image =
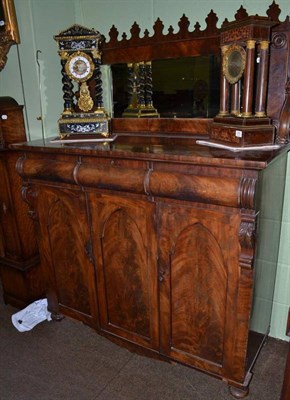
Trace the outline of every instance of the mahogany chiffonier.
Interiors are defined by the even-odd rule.
[[[62,145],[34,142],[18,145],[17,150],[22,153],[17,162],[17,170],[25,183],[23,193],[38,230],[39,247],[47,291],[55,293],[59,306],[52,311],[63,313],[87,323],[106,336],[201,369],[220,377],[233,386],[247,386],[251,376],[250,369],[269,329],[278,248],[287,150],[259,151],[234,154],[227,150],[211,149],[195,144],[194,138],[181,138],[119,135],[112,145]],[[264,316],[258,329],[251,329],[251,315],[260,313]]]

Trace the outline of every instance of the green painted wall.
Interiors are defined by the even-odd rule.
[[[165,33],[170,25],[177,31],[179,18],[185,13],[191,22],[191,30],[198,20],[202,30],[205,26],[205,19],[212,8],[219,18],[218,27],[224,19],[233,20],[236,12],[242,4],[249,14],[264,14],[272,0],[201,0],[49,0],[15,0],[16,10],[21,40],[21,44],[13,47],[9,53],[7,65],[0,75],[0,96],[13,96],[21,104],[25,104],[25,114],[29,139],[42,138],[42,125],[38,118],[42,113],[43,117],[44,137],[57,136],[57,121],[63,106],[62,101],[60,64],[56,45],[53,36],[74,23],[78,23],[98,30],[107,37],[110,27],[114,24],[120,33],[126,32],[130,37],[130,28],[135,21],[139,24],[142,33],[147,28],[152,33],[152,27],[158,16],[163,20]],[[277,338],[286,339],[285,328],[288,308],[290,304],[290,260],[289,256],[290,238],[290,159],[288,165],[281,240],[280,245],[278,269],[275,292],[275,301],[273,309],[271,335]],[[104,69],[103,73],[105,105],[110,108],[110,90],[107,77],[110,73],[108,69]],[[290,12],[289,0],[277,1],[282,11],[279,19],[284,20]],[[39,55],[39,67],[36,61],[36,50],[42,51]],[[271,220],[269,221],[269,235],[270,233]]]

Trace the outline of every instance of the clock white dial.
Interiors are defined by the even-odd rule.
[[[83,82],[87,80],[92,76],[93,72],[93,64],[91,59],[86,53],[80,52],[78,52],[71,55],[68,60],[66,66],[67,73],[70,77],[70,78],[75,80],[79,82]]]

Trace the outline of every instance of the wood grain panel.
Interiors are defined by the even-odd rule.
[[[174,204],[159,203],[158,208],[158,224],[160,224],[159,247],[160,251],[159,256],[161,352],[177,360],[211,372],[218,375],[228,376],[234,368],[231,356],[235,348],[235,341],[240,327],[236,314],[237,310],[236,297],[239,280],[239,243],[236,234],[240,221],[240,217],[235,210],[222,211],[205,209],[198,206],[194,207],[183,204]]]
[[[193,174],[188,174],[170,173],[159,171],[153,171],[150,177],[149,186],[147,190],[154,196],[168,197],[193,201],[197,201],[221,205],[236,207],[239,205],[240,197],[240,179],[228,178],[229,179],[223,178],[207,176],[197,176]]]
[[[107,166],[88,164],[84,163],[79,166],[76,176],[77,182],[83,186],[94,187],[113,190],[124,191],[144,194],[144,180],[146,176],[146,170],[135,168],[132,166],[129,168],[125,168],[117,166]]]
[[[38,187],[38,202],[37,210],[39,218],[41,231],[40,246],[44,250],[42,253],[42,260],[45,265],[45,269],[50,271],[47,286],[52,288],[56,291],[60,305],[69,309],[75,314],[77,318],[82,319],[81,314],[88,317],[95,316],[95,301],[96,303],[94,284],[95,279],[94,270],[93,259],[86,254],[90,242],[90,238],[86,213],[86,202],[83,193],[64,189],[60,190]]]
[[[21,253],[21,246],[15,218],[14,213],[13,198],[12,200],[8,176],[6,167],[3,159],[1,157],[0,162],[0,180],[3,187],[7,190],[0,190],[0,221],[3,235],[2,239],[3,245],[5,249],[5,257],[9,259],[16,260],[20,259]]]
[[[149,328],[149,313],[150,309],[149,304],[148,271],[142,266],[147,264],[146,250],[143,238],[137,224],[125,210],[119,209],[112,213],[106,222],[104,228],[102,243],[103,258],[108,316],[108,322],[121,328],[144,336],[149,337],[150,333]]]
[[[172,347],[201,358],[221,364],[223,349],[227,283],[227,275],[220,247],[211,232],[199,223],[195,223],[182,231],[177,239],[174,252],[171,258],[171,292],[172,314]]]
[[[73,210],[70,205],[65,200],[58,197],[54,199],[48,211],[47,227],[52,251],[55,276],[57,282],[57,286],[59,294],[59,300],[61,304],[69,306],[87,314],[90,314],[88,293],[85,284],[84,272],[82,266],[83,256],[82,258],[83,248],[79,247],[84,243],[81,237],[81,227],[76,224]],[[61,229],[58,228],[61,224]],[[70,283],[68,286],[68,280]]]
[[[154,230],[154,204],[143,201],[111,196],[99,195],[91,193],[90,200],[93,226],[94,250],[96,255],[98,292],[101,329],[146,347],[157,348],[158,344],[158,311],[157,288],[156,245],[156,238]]]
[[[16,307],[24,308],[28,304],[35,300],[40,298],[43,294],[42,276],[39,264],[39,258],[33,222],[28,215],[28,205],[22,200],[22,179],[16,172],[15,166],[16,162],[19,157],[19,153],[12,151],[8,148],[11,144],[19,142],[24,142],[26,138],[23,116],[23,106],[19,106],[15,100],[9,97],[0,97],[0,215],[0,272],[3,289],[3,293],[4,301]]]
[[[201,135],[205,135],[209,133],[210,125],[212,123],[212,119],[208,118],[205,119],[199,118],[190,119],[174,118],[167,119],[167,118],[121,118],[112,118],[112,131],[115,133],[134,132],[133,133],[139,132],[154,133],[162,132],[179,133],[196,134]]]
[[[22,178],[16,173],[15,166],[20,154],[15,152],[8,152],[6,159],[6,166],[9,179],[10,193],[12,201],[11,210],[16,221],[18,234],[19,239],[14,235],[14,241],[19,240],[20,245],[20,253],[26,263],[31,258],[38,256],[38,250],[35,232],[35,228],[33,222],[28,213],[29,208],[27,203],[23,201],[22,192]]]

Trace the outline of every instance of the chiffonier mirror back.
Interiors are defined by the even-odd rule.
[[[113,25],[109,33],[109,40],[103,44],[103,63],[113,66],[114,103],[121,106],[121,111],[115,109],[115,117],[124,117],[122,121],[118,118],[113,119],[113,130],[117,132],[123,130],[160,131],[165,123],[169,132],[209,134],[211,119],[215,114],[219,102],[228,102],[230,98],[222,99],[222,82],[220,75],[222,68],[220,60],[221,52],[221,33],[234,24],[237,28],[232,31],[237,42],[246,42],[245,30],[254,28],[243,27],[244,21],[253,19],[242,6],[237,12],[233,22],[224,21],[221,28],[217,27],[218,18],[213,10],[206,17],[206,27],[202,30],[198,21],[191,31],[189,19],[184,14],[180,19],[178,32],[174,32],[172,25],[165,34],[163,22],[158,18],[153,27],[153,36],[146,29],[142,38],[138,24],[134,23],[130,31],[130,39],[125,33],[120,40],[117,28]],[[263,79],[262,88],[267,117],[271,120],[274,132],[273,141],[283,144],[288,142],[289,128],[289,32],[289,17],[283,22],[279,22],[280,8],[274,1],[269,8],[265,17],[256,17],[259,21],[256,35],[262,44],[263,40],[262,31],[265,25],[269,26],[270,35],[267,39],[270,43],[266,58],[270,53],[268,70],[261,69],[265,76],[253,79]],[[138,68],[139,86],[134,101],[134,72]],[[118,90],[121,69],[124,77],[127,73],[128,82],[122,84]],[[171,92],[175,90],[175,96],[161,96],[158,90],[161,86],[163,91]],[[257,42],[256,64],[261,60],[261,45]],[[177,78],[174,73],[178,59],[183,66]],[[172,89],[172,81],[183,80],[179,89]],[[160,82],[167,74],[168,80],[163,86]],[[160,121],[147,121],[153,117],[161,117]],[[186,79],[191,81],[188,87],[183,85]],[[126,94],[120,90],[128,84]],[[135,117],[134,123],[125,117]],[[209,70],[206,79],[203,69]],[[179,108],[180,103],[183,107],[182,113]],[[188,73],[184,72],[188,64]],[[242,81],[242,86],[246,86],[246,82]],[[257,87],[257,81],[252,84]],[[258,89],[253,88],[253,93]]]

